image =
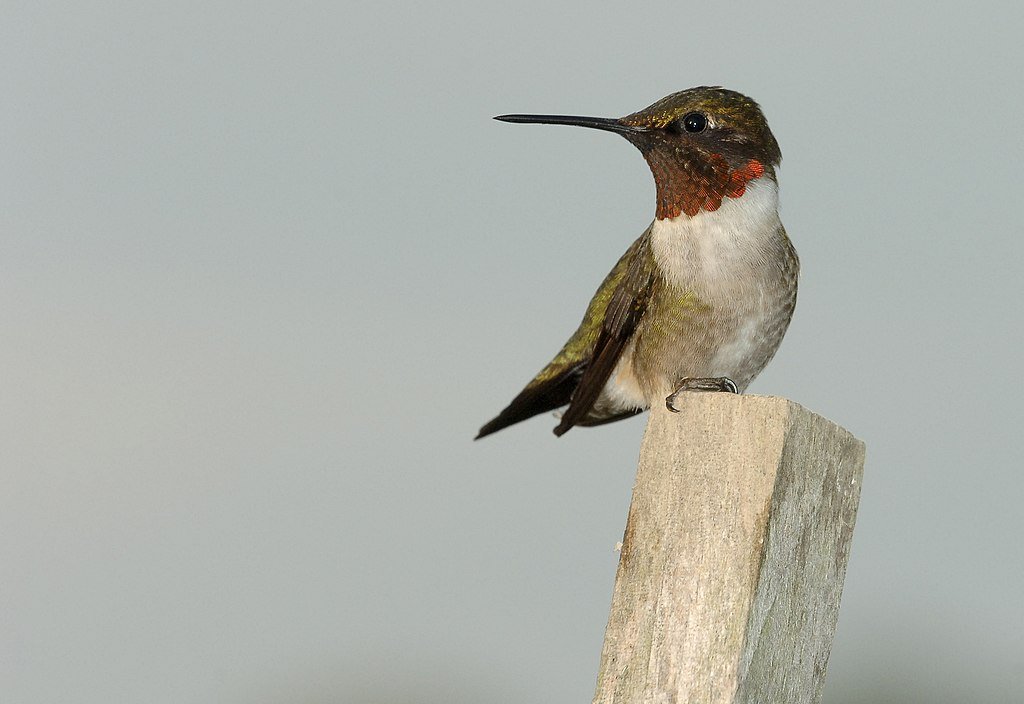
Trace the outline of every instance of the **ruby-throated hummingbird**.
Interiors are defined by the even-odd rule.
[[[554,432],[560,436],[574,426],[593,426],[629,417],[661,401],[672,409],[681,391],[698,390],[742,392],[773,357],[790,322],[797,296],[798,258],[779,218],[776,170],[781,152],[757,103],[739,93],[717,87],[698,87],[669,95],[645,109],[619,119],[539,115],[505,115],[494,118],[503,122],[575,125],[619,133],[639,149],[653,172],[657,193],[655,220],[624,254],[596,291],[577,330],[554,358],[498,416],[479,429],[478,439],[531,416],[569,405]]]

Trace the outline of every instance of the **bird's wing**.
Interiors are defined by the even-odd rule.
[[[649,229],[637,242],[635,250],[621,280],[615,288],[608,303],[601,329],[589,361],[572,396],[569,406],[554,431],[559,437],[585,418],[592,409],[621,357],[646,309],[656,276],[656,270],[650,249]]]
[[[530,382],[499,415],[481,427],[475,439],[478,439],[538,414],[557,409],[569,403],[573,392],[582,374],[586,362],[580,362],[575,365],[553,368],[550,364],[544,369],[551,374],[540,381],[535,380]]]
[[[551,362],[525,387],[501,413],[480,429],[477,439],[538,414],[550,411],[569,404],[581,380],[586,378],[588,367],[608,324],[613,301],[616,310],[624,305],[619,290],[627,279],[638,277],[636,260],[649,260],[648,231],[632,244],[601,284],[589,305],[580,326]],[[592,398],[587,409],[594,404]]]

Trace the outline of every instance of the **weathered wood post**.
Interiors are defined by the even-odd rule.
[[[835,626],[859,497],[865,445],[838,426],[786,399],[713,393],[688,393],[678,414],[654,408],[646,430],[617,573],[594,702],[598,704],[796,704],[819,702]]]

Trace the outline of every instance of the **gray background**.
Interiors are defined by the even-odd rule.
[[[591,697],[643,419],[554,438],[546,416],[474,444],[470,438],[563,343],[600,278],[653,215],[653,188],[647,166],[625,141],[601,132],[499,124],[490,116],[518,110],[620,116],[692,84],[723,84],[760,100],[786,155],[781,174],[783,217],[805,267],[797,314],[782,350],[751,390],[790,397],[846,426],[869,444],[867,474],[825,702],[1010,702],[1023,698],[1021,348],[1024,16],[1017,3],[850,3],[835,7],[678,3],[644,6],[524,3],[4,3],[0,12],[0,697],[5,702],[332,702],[373,703],[586,702]]]

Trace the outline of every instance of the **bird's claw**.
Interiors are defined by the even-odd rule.
[[[708,377],[706,378],[684,378],[677,389],[665,399],[667,409],[672,412],[679,412],[680,409],[675,406],[675,402],[681,393],[688,391],[701,391],[739,393],[738,388],[734,381],[727,377]]]

